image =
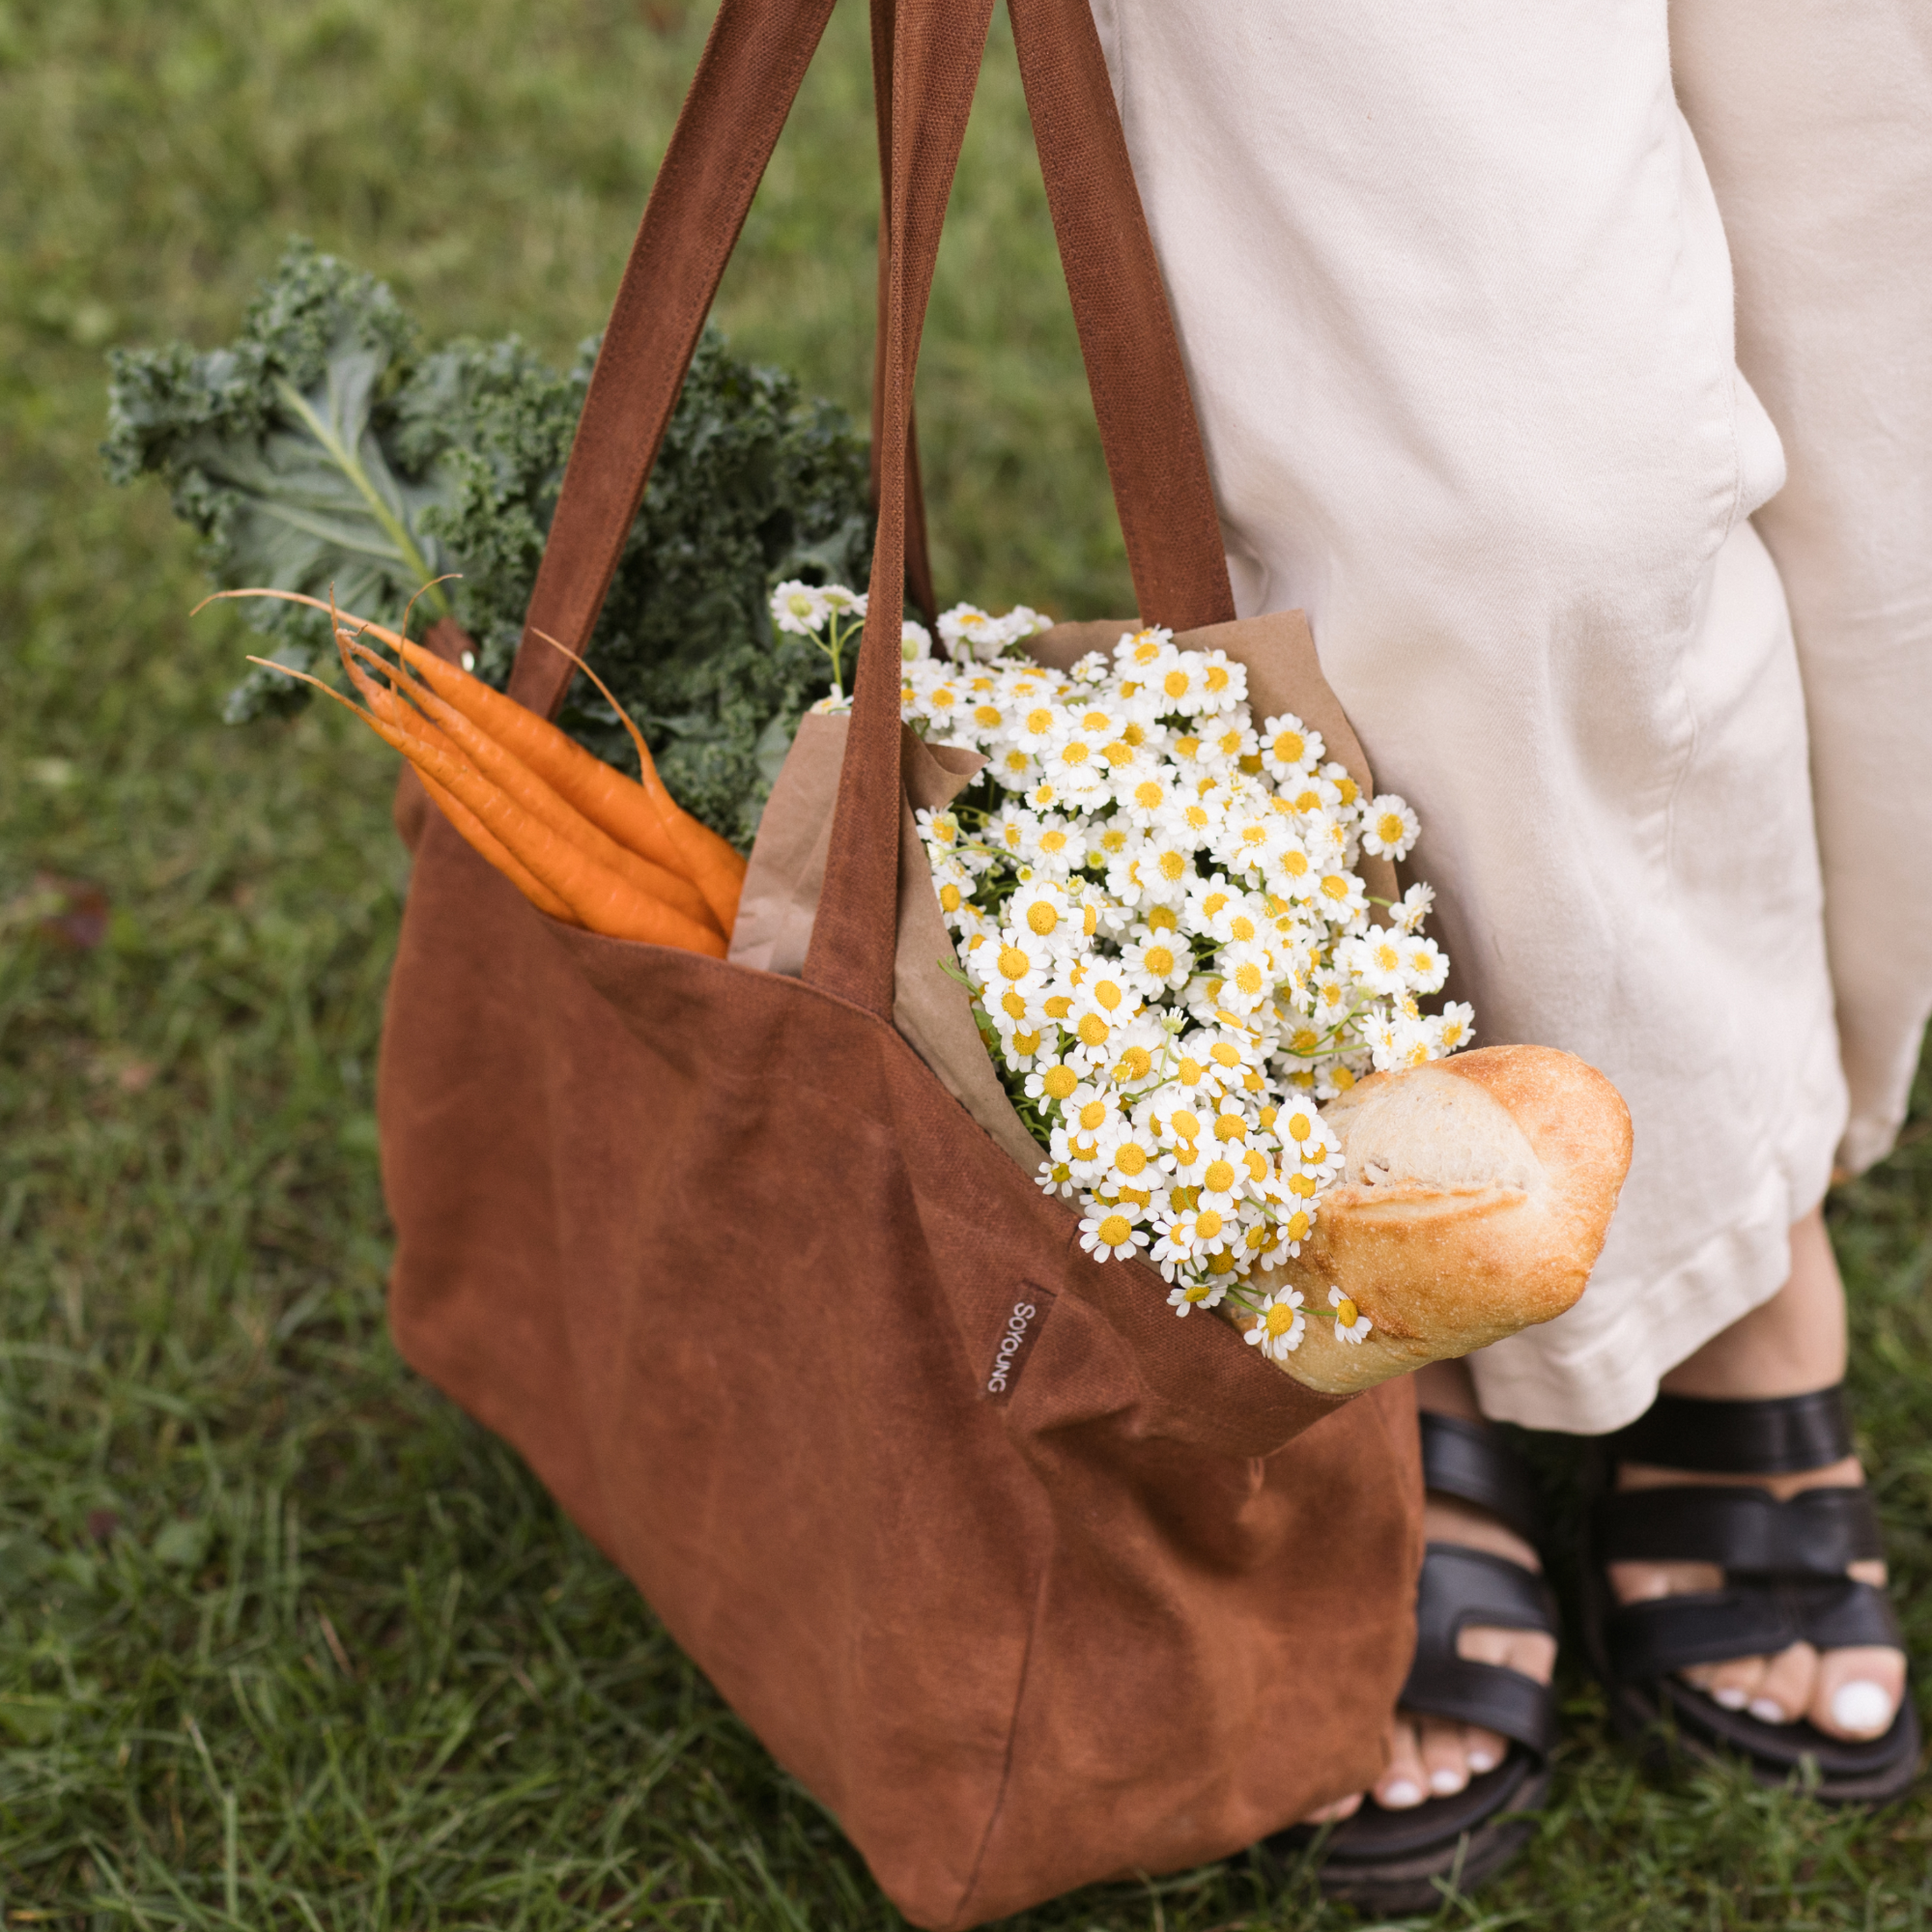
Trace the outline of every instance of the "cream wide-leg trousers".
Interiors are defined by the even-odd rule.
[[[1439,925],[1483,1040],[1554,1043],[1605,1069],[1635,1118],[1634,1164],[1593,1284],[1573,1312],[1471,1360],[1486,1410],[1533,1427],[1599,1434],[1643,1411],[1662,1373],[1776,1290],[1788,1271],[1788,1227],[1821,1200],[1833,1168],[1876,1160],[1897,1132],[1932,996],[1932,4],[1898,0],[1093,0],[1204,425],[1241,613],[1305,607],[1324,667],[1384,785],[1407,795],[1424,823],[1414,869],[1439,888]]]

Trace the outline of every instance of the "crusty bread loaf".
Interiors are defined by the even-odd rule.
[[[1603,1242],[1631,1156],[1629,1112],[1610,1081],[1575,1056],[1539,1046],[1506,1046],[1473,1051],[1398,1073],[1372,1076],[1323,1109],[1347,1160],[1344,1175],[1322,1198],[1313,1232],[1300,1255],[1252,1279],[1264,1291],[1298,1287],[1311,1316],[1301,1345],[1280,1364],[1293,1378],[1328,1393],[1351,1393],[1436,1359],[1461,1355],[1564,1312],[1579,1297]],[[1374,1326],[1359,1345],[1338,1339],[1326,1315],[1331,1285],[1352,1299]]]

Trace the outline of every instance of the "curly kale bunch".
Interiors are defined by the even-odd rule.
[[[476,642],[475,670],[499,687],[506,681],[598,344],[586,341],[568,373],[554,372],[514,337],[420,350],[417,328],[384,285],[298,241],[258,295],[233,346],[200,354],[185,346],[113,354],[106,462],[117,481],[155,472],[168,481],[177,512],[204,534],[209,570],[220,587],[266,586],[334,597],[343,609],[390,621],[430,578],[461,574],[417,601],[418,619],[451,614]],[[738,361],[709,330],[696,354],[591,645],[599,670],[647,734],[667,783],[685,806],[736,843],[748,843],[802,711],[829,689],[826,662],[808,640],[775,632],[766,600],[776,580],[864,582],[870,568],[866,447],[833,404],[805,399],[790,375]],[[245,607],[281,664],[327,671],[327,618],[266,599]],[[616,715],[579,679],[559,722],[598,755],[636,768]],[[292,681],[259,669],[230,695],[226,716],[237,723],[296,710],[308,695]]]

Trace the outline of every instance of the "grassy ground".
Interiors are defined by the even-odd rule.
[[[191,544],[154,494],[109,492],[95,462],[109,342],[224,338],[291,229],[388,275],[434,333],[516,327],[557,358],[599,320],[698,40],[668,0],[452,1],[0,0],[0,1907],[8,1925],[346,1928],[890,1925],[895,1918],[818,1809],[771,1764],[509,1454],[399,1367],[382,1327],[384,1241],[369,1087],[403,867],[386,825],[387,755],[318,715],[250,736],[214,722],[243,642],[225,612],[186,621],[198,589]],[[1010,68],[999,43],[962,179],[921,384],[944,592],[1024,599],[1069,616],[1124,609],[1125,582]],[[1463,1925],[1887,1927],[1924,1924],[1932,1807],[1848,1820],[1716,1776],[1656,1780],[1603,1740],[1595,1693],[1573,1676],[1562,1783],[1533,1854],[1507,1882],[1443,1915]],[[868,355],[870,194],[862,8],[846,0],[721,303],[735,339],[856,402]],[[1932,1645],[1927,1276],[1932,1148],[1918,1142],[1838,1203],[1834,1225],[1855,1291],[1860,1395],[1916,1646]],[[1340,1926],[1350,1915],[1214,1872],[1087,1893],[1034,1915],[1038,1927]],[[41,922],[76,902],[47,877],[104,891],[100,944],[65,946]]]

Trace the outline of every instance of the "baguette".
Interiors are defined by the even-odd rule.
[[[1301,1344],[1279,1364],[1293,1378],[1325,1394],[1350,1395],[1437,1359],[1459,1356],[1561,1314],[1580,1296],[1602,1246],[1631,1157],[1629,1110],[1608,1079],[1573,1055],[1534,1045],[1474,1050],[1399,1073],[1372,1075],[1322,1109],[1346,1161],[1342,1176],[1324,1196],[1302,1253],[1250,1278],[1262,1292],[1299,1289],[1311,1315]],[[1365,1341],[1344,1342],[1325,1318],[1331,1287],[1339,1288],[1373,1323]]]

